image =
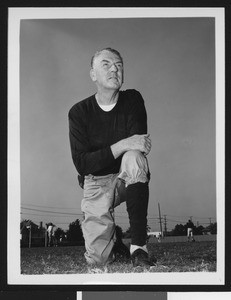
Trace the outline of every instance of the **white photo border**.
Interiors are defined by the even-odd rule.
[[[8,8],[9,17],[8,22],[8,213],[7,236],[8,240],[7,249],[7,267],[8,265],[7,280],[9,285],[113,285],[220,285],[224,285],[225,281],[225,195],[225,56],[224,52],[225,42],[224,8],[133,8],[62,8],[54,7],[52,8]],[[132,274],[97,274],[53,275],[22,275],[20,271],[20,195],[21,191],[20,180],[20,99],[19,94],[20,90],[19,85],[20,77],[19,50],[20,38],[20,21],[27,19],[75,19],[108,18],[109,15],[114,18],[162,18],[215,17],[216,53],[216,156],[217,218],[218,225],[217,244],[217,271],[213,273],[153,273],[143,274],[136,273]]]

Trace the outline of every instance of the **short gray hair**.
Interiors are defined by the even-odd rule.
[[[108,48],[104,48],[96,52],[91,59],[91,68],[93,68],[94,61],[96,57],[100,55],[103,51],[108,51],[116,55],[117,55],[121,60],[123,64],[123,59],[120,53],[118,53],[120,52],[114,49],[113,48],[107,47]]]

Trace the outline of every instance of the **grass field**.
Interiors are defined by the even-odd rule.
[[[97,268],[89,268],[86,264],[83,254],[84,254],[84,247],[62,247],[40,248],[21,248],[21,273],[33,275],[40,274],[78,274],[101,273],[116,273],[157,272],[216,272],[216,241],[209,241],[207,242],[200,242],[190,243],[186,242],[182,243],[172,243],[148,244],[149,251],[157,258],[157,265],[148,270],[143,268],[133,268],[131,262],[119,260],[107,266],[97,266]]]

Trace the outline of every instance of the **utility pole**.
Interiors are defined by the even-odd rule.
[[[164,215],[164,227],[165,237],[167,234],[167,222],[166,215]]]
[[[161,215],[160,208],[160,204],[158,203],[159,216],[160,230],[162,236],[163,231],[162,230],[162,224]]]
[[[27,229],[29,229],[29,248],[31,248],[31,224],[27,226]]]
[[[44,228],[45,238],[45,247],[47,247],[47,234],[46,227]]]

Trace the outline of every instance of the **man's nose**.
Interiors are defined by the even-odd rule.
[[[116,64],[112,64],[111,66],[111,70],[114,71],[118,71],[118,66],[117,68]]]

